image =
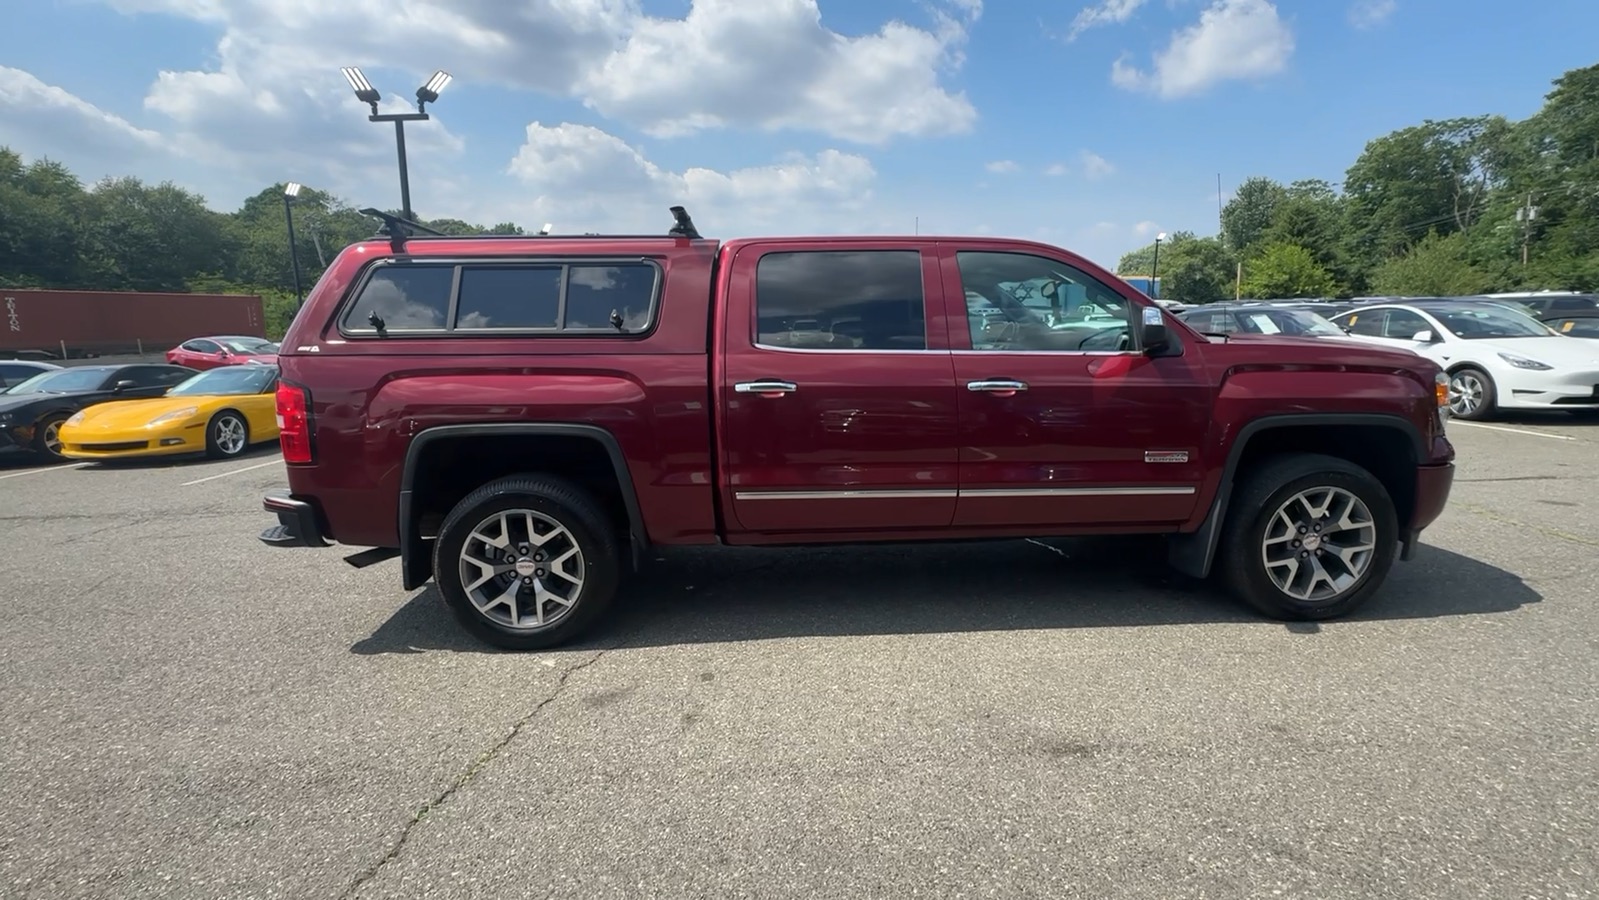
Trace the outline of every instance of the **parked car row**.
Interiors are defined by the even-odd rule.
[[[46,460],[97,459],[203,454],[212,458],[231,458],[243,454],[250,446],[279,438],[273,398],[279,374],[276,364],[220,366],[204,372],[185,366],[154,364],[129,364],[48,369],[0,393],[0,448],[30,452]]]
[[[1599,411],[1599,300],[1590,295],[1564,294],[1415,298],[1358,298],[1366,302],[1336,304],[1325,301],[1252,301],[1210,304],[1187,308],[1177,316],[1205,334],[1224,337],[1235,334],[1274,334],[1360,342],[1407,350],[1435,361],[1448,373],[1450,414],[1468,420],[1488,418],[1503,410]]]

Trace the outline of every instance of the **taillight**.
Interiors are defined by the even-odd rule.
[[[309,415],[309,398],[305,389],[279,381],[276,391],[276,418],[280,433],[280,443],[285,463],[304,464],[313,462]]]

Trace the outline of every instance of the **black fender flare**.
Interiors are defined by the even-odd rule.
[[[1228,449],[1222,476],[1205,518],[1194,532],[1168,535],[1168,564],[1180,573],[1199,579],[1207,577],[1211,569],[1233,489],[1238,466],[1250,440],[1261,432],[1278,428],[1340,425],[1385,427],[1403,432],[1412,442],[1418,463],[1428,458],[1426,439],[1410,420],[1397,414],[1375,413],[1293,413],[1263,416],[1245,423],[1239,430]]]
[[[514,436],[552,436],[579,437],[594,440],[604,448],[619,483],[628,519],[629,539],[633,568],[639,568],[648,545],[647,534],[634,483],[619,443],[612,433],[598,426],[572,423],[514,422],[508,423],[455,424],[429,427],[415,434],[407,447],[402,470],[397,514],[403,588],[409,591],[420,587],[432,577],[431,562],[422,550],[424,542],[420,532],[420,523],[412,513],[415,479],[422,452],[431,444],[440,440],[468,437]]]

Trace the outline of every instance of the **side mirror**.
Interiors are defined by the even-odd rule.
[[[136,387],[136,381],[125,379],[116,382],[113,388],[113,393],[121,393],[125,391]]]
[[[1432,343],[1436,341],[1436,336],[1432,330],[1423,330],[1416,333],[1412,336],[1411,340],[1424,343]]]
[[[1153,307],[1145,307],[1142,311],[1141,327],[1139,332],[1140,346],[1146,354],[1157,355],[1167,350],[1170,345],[1170,336],[1160,309]]]

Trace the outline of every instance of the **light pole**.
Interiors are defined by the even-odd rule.
[[[414,222],[414,217],[411,209],[404,125],[407,121],[426,121],[431,118],[425,111],[426,104],[434,102],[452,79],[450,74],[442,70],[437,71],[425,84],[416,91],[417,113],[380,114],[377,107],[382,96],[370,83],[358,67],[342,67],[342,71],[359,101],[369,104],[371,111],[369,122],[394,122],[401,188],[401,217]]]
[[[300,267],[298,262],[297,249],[293,225],[292,204],[302,190],[302,185],[294,182],[288,182],[284,188],[283,197],[289,248],[293,272],[294,284],[297,301],[297,306],[302,305],[304,300],[303,296]]]
[[[1159,290],[1158,287],[1158,262],[1159,248],[1161,243],[1167,236],[1165,232],[1161,232],[1156,235],[1154,246],[1154,252],[1150,282],[1151,289],[1150,294],[1152,298],[1158,299]]]

